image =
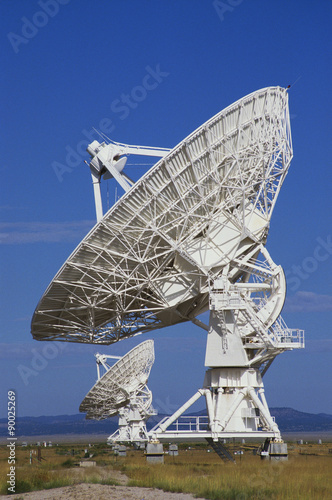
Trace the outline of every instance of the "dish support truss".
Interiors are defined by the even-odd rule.
[[[240,270],[248,272],[246,278],[234,284],[232,270],[224,269],[222,276],[214,281],[209,292],[210,317],[207,338],[205,365],[209,367],[205,375],[203,386],[180,408],[170,417],[166,417],[150,431],[150,438],[155,439],[212,439],[216,441],[222,438],[265,437],[277,441],[281,440],[279,428],[270,413],[265,396],[262,377],[277,355],[287,350],[304,347],[304,330],[288,329],[280,315],[286,292],[285,278],[281,266],[276,266],[264,246],[260,245],[237,264]],[[207,417],[181,417],[202,395],[206,398]],[[257,259],[259,253],[264,260]]]

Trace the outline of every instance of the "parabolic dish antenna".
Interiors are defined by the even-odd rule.
[[[148,379],[154,360],[154,344],[153,340],[147,340],[134,348],[121,358],[112,366],[108,366],[106,362],[107,356],[97,355],[97,363],[102,363],[106,371],[103,376],[99,377],[96,383],[85,397],[80,406],[79,411],[87,414],[85,418],[99,420],[111,417],[118,414],[120,408],[127,406],[133,396],[145,390]]]
[[[217,114],[191,134],[171,151],[161,150],[154,155],[164,157],[131,187],[122,174],[124,163],[120,157],[133,149],[122,145],[92,143],[87,149],[92,157],[90,166],[94,184],[98,222],[71,255],[52,281],[42,297],[34,313],[31,330],[34,339],[109,344],[138,333],[187,321],[192,321],[204,327],[196,317],[209,308],[209,292],[214,281],[227,271],[228,283],[248,283],[257,256],[266,240],[273,209],[292,157],[287,90],[280,87],[268,87],[246,96]],[[254,274],[261,285],[260,290],[247,288],[246,295],[251,304],[255,299],[264,326],[270,326],[280,313],[283,302],[284,277],[281,269],[277,274],[270,265],[265,275],[260,265]],[[126,191],[122,198],[103,216],[98,192],[100,179],[105,174],[116,178]],[[256,297],[259,292],[264,295],[265,305]],[[271,294],[277,282],[279,293]],[[250,326],[245,334],[250,336],[254,325]]]

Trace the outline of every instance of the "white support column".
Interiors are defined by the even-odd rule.
[[[220,420],[222,413],[223,400],[222,395],[224,391],[220,386],[217,390],[217,395],[216,399],[214,416],[213,423],[211,429],[212,433],[218,432],[218,429],[220,425]]]
[[[91,173],[93,185],[95,203],[96,215],[97,222],[98,222],[102,219],[103,215],[102,201],[101,197],[100,180],[98,176],[94,174],[94,173],[91,169]]]
[[[280,433],[279,429],[277,425],[273,420],[269,413],[264,406],[257,395],[255,390],[253,389],[255,388],[249,388],[248,391],[250,396],[257,407],[260,410],[261,414],[266,422],[266,423],[270,428],[272,431],[276,433],[279,438],[280,438]]]
[[[214,419],[214,411],[212,397],[211,391],[209,389],[205,389],[204,394],[206,399],[206,403],[208,414],[210,427],[212,428]]]
[[[247,390],[245,389],[241,389],[243,390],[240,390],[233,403],[224,417],[220,422],[221,427],[223,431],[231,418],[241,403],[246,394]]]
[[[267,402],[265,396],[265,392],[263,388],[260,388],[258,391],[258,393],[260,396],[262,403],[267,410],[269,411]]]

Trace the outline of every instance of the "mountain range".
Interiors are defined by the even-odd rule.
[[[18,417],[16,423],[16,436],[29,436],[79,434],[111,434],[118,428],[118,417],[113,417],[103,421],[86,420],[84,414],[76,414],[74,415],[42,416],[36,417]],[[275,418],[281,432],[332,432],[332,415],[322,413],[318,414],[307,413],[298,411],[291,408],[270,408],[271,413]],[[160,414],[149,418],[147,427],[150,429],[166,415]],[[0,419],[0,437],[7,437],[7,419]],[[198,416],[205,415],[207,410],[203,410],[192,415]]]

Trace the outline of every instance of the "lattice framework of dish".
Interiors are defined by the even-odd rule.
[[[32,336],[37,339],[109,344],[136,334],[194,319],[209,308],[209,285],[221,274],[224,267],[229,264],[234,283],[244,278],[245,272],[238,263],[260,242],[265,243],[275,202],[292,157],[287,90],[279,87],[268,87],[248,95],[214,116],[185,139],[146,173],[106,214],[77,247],[54,278],[38,304],[32,320]]]

